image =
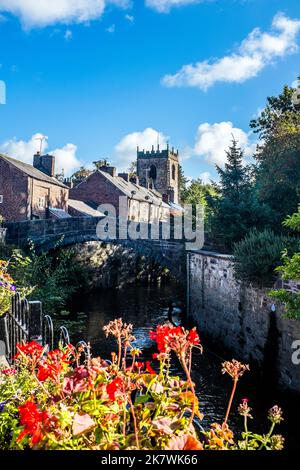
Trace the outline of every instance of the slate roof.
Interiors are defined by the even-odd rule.
[[[65,219],[72,218],[67,212],[62,209],[56,208],[54,208],[50,207],[49,210],[50,214],[56,218],[57,219]]]
[[[17,168],[28,176],[32,178],[52,184],[59,186],[63,188],[68,189],[68,187],[61,182],[55,178],[47,175],[39,170],[35,168],[31,165],[17,160],[6,155],[0,154],[0,158],[4,160],[8,163],[11,164]]]
[[[148,189],[134,183],[125,181],[124,179],[118,176],[112,176],[108,173],[100,170],[98,170],[103,176],[125,195],[133,199],[138,200],[144,202],[152,202],[157,205],[161,205],[162,207],[169,208],[169,205],[162,201],[162,197],[161,194],[154,190]]]
[[[97,210],[92,207],[87,203],[77,200],[68,199],[68,206],[82,214],[89,217],[104,217],[103,213]]]

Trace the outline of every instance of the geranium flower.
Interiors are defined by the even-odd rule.
[[[124,391],[124,384],[123,380],[119,377],[117,377],[110,383],[106,385],[106,390],[110,400],[114,401],[116,399],[116,395],[123,391]]]
[[[13,368],[9,368],[1,370],[1,373],[7,376],[11,376],[16,374],[17,372],[17,370]]]
[[[29,400],[19,407],[20,424],[24,427],[17,440],[19,442],[24,439],[27,435],[31,437],[31,444],[34,445],[39,443],[44,437],[43,430],[51,425],[51,419],[54,424],[55,419],[50,416],[47,411],[40,412],[37,408],[36,404],[33,400]]]
[[[59,375],[61,374],[65,367],[71,363],[71,358],[74,351],[73,346],[69,345],[63,350],[57,349],[49,352],[43,363],[40,364],[38,369],[37,378],[42,382],[49,378],[53,380],[57,380]]]
[[[152,367],[150,361],[146,361],[146,370],[149,374],[154,375],[156,375],[156,373],[154,369]]]
[[[42,346],[38,343],[34,341],[32,341],[28,343],[18,343],[16,346],[17,351],[18,351],[13,360],[26,356],[32,360],[33,361],[37,361],[41,356],[44,350],[43,346]]]
[[[178,356],[185,356],[188,351],[193,347],[197,347],[201,348],[200,343],[200,339],[197,333],[195,328],[189,331],[180,326],[176,327],[171,327],[168,325],[158,325],[156,331],[150,331],[150,339],[155,340],[157,344],[158,351],[161,353],[167,353],[171,350],[175,351]],[[157,356],[152,356],[157,359]]]

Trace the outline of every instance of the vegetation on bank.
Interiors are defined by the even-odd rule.
[[[282,254],[282,265],[277,267],[276,270],[284,281],[291,281],[295,283],[300,283],[300,249],[298,243],[298,250],[291,255],[286,248]],[[269,293],[271,297],[284,303],[285,307],[286,316],[290,318],[296,318],[300,319],[300,291],[294,292],[291,287],[291,290],[281,289],[274,290]],[[298,212],[287,218],[284,222],[284,226],[300,234],[300,205],[298,206]]]
[[[58,313],[65,308],[68,302],[76,292],[87,287],[88,279],[87,274],[84,268],[76,259],[74,252],[71,248],[65,249],[57,249],[49,253],[43,253],[37,256],[33,245],[27,254],[18,249],[11,248],[0,244],[0,258],[5,259],[0,262],[0,295],[2,300],[0,310],[0,315],[6,313],[10,304],[11,298],[17,290],[22,296],[26,296],[30,300],[38,300],[43,302],[44,311],[51,315]],[[4,281],[6,280],[10,286],[5,289]]]
[[[155,364],[139,362],[138,358],[141,353],[134,345],[133,327],[119,319],[110,322],[104,329],[106,334],[115,337],[118,347],[117,353],[112,353],[111,362],[98,358],[91,358],[89,348],[76,350],[72,345],[49,352],[37,343],[19,344],[13,367],[0,370],[0,449],[25,450],[29,448],[36,450],[283,450],[284,438],[273,431],[283,419],[281,409],[275,406],[268,412],[269,428],[264,435],[253,433],[250,424],[252,412],[247,399],[243,399],[238,411],[244,422],[244,430],[240,436],[235,436],[228,423],[238,382],[249,367],[235,360],[224,362],[221,371],[232,379],[232,389],[223,423],[214,423],[207,429],[199,428],[196,423],[203,420],[191,375],[192,354],[194,349],[202,350],[199,337],[195,329],[188,331],[181,327],[159,326],[149,336],[156,342],[158,351],[154,356]],[[176,355],[181,364],[185,378],[171,376],[172,353]]]
[[[232,144],[226,153],[227,159],[224,168],[216,166],[219,182],[207,185],[196,179],[190,186],[182,173],[181,178],[183,202],[204,203],[206,218],[206,233],[209,243],[215,250],[227,253],[233,253],[236,261],[235,271],[237,279],[260,286],[269,287],[273,285],[276,276],[282,276],[284,280],[299,280],[299,256],[300,247],[297,209],[300,199],[300,101],[294,99],[296,91],[293,87],[285,86],[279,96],[268,97],[266,106],[258,118],[251,121],[250,126],[259,137],[252,163],[248,163],[243,151],[233,137]],[[272,297],[284,302],[287,315],[294,318],[300,318],[300,298],[293,292],[278,290]],[[297,84],[300,90],[300,77]]]

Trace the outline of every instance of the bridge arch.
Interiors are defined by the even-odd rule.
[[[154,261],[161,266],[166,267],[174,278],[183,283],[185,282],[185,269],[186,265],[185,256],[185,245],[184,240],[175,240],[171,238],[163,238],[161,227],[159,232],[160,236],[155,240],[150,238],[133,240],[129,239],[115,239],[99,240],[97,233],[97,225],[103,218],[82,218],[58,219],[57,220],[49,219],[6,223],[7,232],[6,237],[6,243],[26,249],[31,241],[33,243],[37,252],[46,252],[54,249],[58,247],[64,247],[71,246],[87,242],[96,242],[107,244],[120,246],[129,249]],[[148,228],[146,233],[150,233],[150,225],[147,224]]]

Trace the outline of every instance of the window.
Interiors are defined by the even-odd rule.
[[[0,204],[4,203],[3,202],[3,195],[0,195]]]
[[[149,178],[153,180],[154,182],[157,178],[157,169],[155,165],[152,165],[150,168]]]
[[[175,180],[176,178],[176,167],[174,163],[172,166],[172,179]]]
[[[45,207],[45,197],[40,197],[39,200],[38,205],[39,209],[44,209]]]

